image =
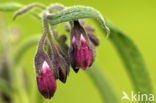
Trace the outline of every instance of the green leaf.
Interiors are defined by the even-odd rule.
[[[0,11],[4,11],[11,12],[15,11],[21,8],[22,6],[23,8],[23,5],[15,2],[11,2],[7,3],[1,3],[0,6]]]
[[[90,7],[82,6],[74,6],[69,8],[68,8],[61,11],[54,15],[52,15],[48,17],[49,21],[51,24],[51,25],[55,25],[63,22],[73,21],[74,20],[86,18],[92,18],[96,20],[100,23],[101,23],[102,27],[106,30],[107,34],[108,37],[110,31],[109,30],[109,29],[105,24],[104,18],[102,16],[98,11]]]
[[[140,92],[140,94],[149,94],[153,93],[152,90],[151,80],[146,66],[143,58],[140,52],[134,42],[124,33],[115,27],[114,25],[107,21],[106,23],[110,29],[110,36],[109,38],[115,47],[121,58],[126,68],[128,74],[132,82],[134,88],[136,92],[136,93]],[[101,25],[96,21],[95,20],[96,24]],[[104,32],[105,32],[102,28],[101,30]]]
[[[93,65],[89,70],[87,70],[88,75],[89,75],[91,80],[92,80],[94,84],[97,88],[99,92],[100,93],[102,98],[105,103],[121,103],[119,99],[116,95],[112,88],[112,87],[102,73],[98,67]]]

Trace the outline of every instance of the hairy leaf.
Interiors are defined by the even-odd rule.
[[[115,47],[121,58],[126,68],[128,74],[132,82],[134,88],[136,92],[136,93],[140,92],[140,94],[149,94],[153,93],[151,82],[151,80],[146,66],[143,58],[140,52],[134,42],[124,33],[118,29],[111,23],[107,21],[106,23],[110,29],[110,36],[109,38]],[[101,25],[96,21],[95,20],[96,24]],[[101,30],[104,32],[105,32],[102,28]],[[152,101],[151,103],[153,103]]]
[[[100,24],[101,22],[102,27],[106,30],[108,36],[110,31],[109,30],[109,29],[105,24],[104,18],[102,16],[98,11],[90,7],[82,6],[74,6],[69,8],[68,8],[61,11],[54,15],[52,15],[48,17],[49,21],[52,25],[54,25],[64,22],[66,22],[79,19],[87,18],[91,18],[96,19]]]

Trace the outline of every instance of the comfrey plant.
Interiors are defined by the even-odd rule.
[[[54,94],[56,90],[56,80],[58,79],[64,83],[66,82],[67,76],[69,73],[70,64],[72,66],[73,70],[77,73],[81,67],[84,70],[88,69],[93,63],[93,62],[95,58],[95,46],[99,45],[99,41],[97,37],[94,34],[94,28],[85,24],[85,21],[79,21],[79,19],[75,17],[71,20],[68,20],[68,14],[67,16],[63,15],[64,17],[59,16],[64,19],[61,20],[66,20],[66,22],[70,22],[65,26],[66,31],[69,33],[70,37],[70,47],[67,46],[65,42],[67,38],[65,35],[59,35],[57,31],[54,27],[56,25],[51,25],[48,21],[49,18],[54,18],[55,21],[55,15],[54,11],[62,14],[66,13],[70,14],[75,8],[76,12],[81,7],[76,7],[72,9],[71,8],[67,8],[67,9],[62,6],[57,4],[49,6],[50,7],[46,8],[39,4],[30,4],[24,8],[19,10],[15,13],[14,19],[15,21],[16,17],[28,11],[34,7],[39,7],[44,10],[43,11],[41,19],[42,19],[43,29],[43,33],[41,38],[39,42],[37,52],[34,59],[36,74],[38,88],[40,92],[44,97],[49,99],[54,96]],[[108,33],[107,35],[109,34],[109,30],[106,26],[102,17],[100,16],[99,16],[105,29],[106,29]],[[46,49],[48,50],[44,50],[44,47],[48,48]],[[89,10],[91,9],[89,8],[85,8]],[[80,12],[78,15],[82,15]],[[90,16],[89,14],[85,16]],[[59,24],[59,20],[58,23],[56,24]],[[66,11],[61,11],[64,10]]]
[[[36,96],[39,90],[42,95],[46,98],[49,99],[53,97],[55,93],[57,87],[56,80],[59,80],[66,84],[67,77],[69,73],[70,65],[76,73],[81,69],[85,71],[89,76],[99,91],[104,102],[109,103],[123,103],[119,99],[118,95],[114,92],[112,87],[99,68],[94,62],[95,58],[95,47],[99,45],[99,41],[95,34],[95,30],[92,26],[88,25],[85,21],[80,19],[90,18],[94,19],[94,23],[97,24],[97,27],[100,27],[103,34],[107,36],[107,38],[110,33],[109,39],[115,47],[117,52],[119,53],[119,56],[125,65],[126,69],[135,91],[135,93],[144,94],[152,94],[153,92],[149,75],[145,64],[142,56],[140,52],[137,48],[135,44],[128,36],[107,20],[105,26],[105,22],[101,14],[96,10],[91,7],[81,6],[77,6],[65,7],[60,4],[54,4],[47,7],[43,5],[38,3],[34,3],[26,6],[18,3],[12,2],[14,3],[8,3],[0,4],[0,11],[8,12],[16,12],[13,18],[15,20],[19,16],[31,10],[29,14],[37,19],[42,21],[43,28],[43,32],[41,38],[33,38],[29,40],[22,46],[16,52],[15,56],[10,61],[6,59],[3,59],[4,63],[1,62],[0,69],[4,70],[8,69],[7,73],[2,71],[0,74],[8,74],[0,79],[0,93],[5,100],[7,100],[6,97],[11,101],[15,102],[18,101],[21,103],[30,103],[30,101],[34,103],[42,103],[41,98]],[[34,60],[36,75],[36,79],[38,88],[33,94],[30,99],[25,89],[26,88],[22,88],[18,85],[24,81],[22,80],[20,81],[18,76],[21,75],[17,67],[18,64],[23,55],[27,49],[38,42],[38,47]],[[64,23],[64,22],[68,23],[64,26],[66,32],[69,36],[63,34],[59,34],[59,32],[56,28],[57,24]],[[141,101],[146,103],[148,99],[144,98]],[[6,57],[7,52],[4,51],[2,56]],[[2,45],[7,48],[5,41]],[[67,46],[67,40],[71,41]],[[89,68],[94,68],[94,70],[90,70]],[[153,101],[148,101],[149,103],[153,103]],[[139,100],[136,95],[136,100]],[[40,8],[38,9],[32,9],[34,8]],[[17,97],[13,96],[16,95]],[[139,95],[138,98],[141,96]],[[41,9],[41,11],[38,10]]]

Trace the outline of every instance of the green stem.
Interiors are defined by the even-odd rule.
[[[60,11],[64,9],[64,6],[60,4],[54,4],[50,5],[47,9],[50,13],[57,11]]]
[[[36,7],[40,8],[41,9],[45,10],[47,8],[45,6],[39,3],[34,3],[30,4],[26,6],[21,9],[18,10],[15,14],[13,18],[14,21],[17,17],[18,16],[23,14],[27,12]],[[31,13],[34,14],[36,13]]]
[[[112,88],[112,87],[102,73],[98,67],[93,65],[87,72],[90,78],[93,82],[94,84],[97,88],[99,92],[100,93],[103,100],[104,101],[106,102],[104,103],[121,103],[119,99],[119,97],[118,99],[115,93]]]
[[[56,49],[55,40],[53,35],[50,29],[50,26],[47,19],[48,12],[46,11],[44,11],[43,14],[42,18],[43,28],[43,35],[44,33],[47,37],[49,41],[51,46],[49,46],[53,48],[49,48],[51,49],[49,50],[56,51]],[[55,53],[54,51],[53,53]]]

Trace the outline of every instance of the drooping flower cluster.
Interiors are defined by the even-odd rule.
[[[47,36],[43,34],[39,42],[38,49],[35,58],[35,68],[37,75],[37,82],[38,88],[40,92],[44,97],[49,99],[54,96],[54,94],[56,90],[56,80],[58,79],[64,83],[66,82],[67,76],[69,73],[70,64],[75,72],[77,73],[81,67],[84,70],[88,69],[92,64],[95,58],[95,48],[99,43],[99,41],[94,34],[94,28],[90,26],[85,25],[84,21],[77,21],[73,21],[73,26],[71,29],[67,26],[65,27],[67,32],[70,32],[70,47],[68,47],[65,43],[67,39],[65,35],[59,35],[57,31],[53,29],[51,34],[51,41],[50,41],[46,38]],[[42,49],[46,47],[46,50]]]

